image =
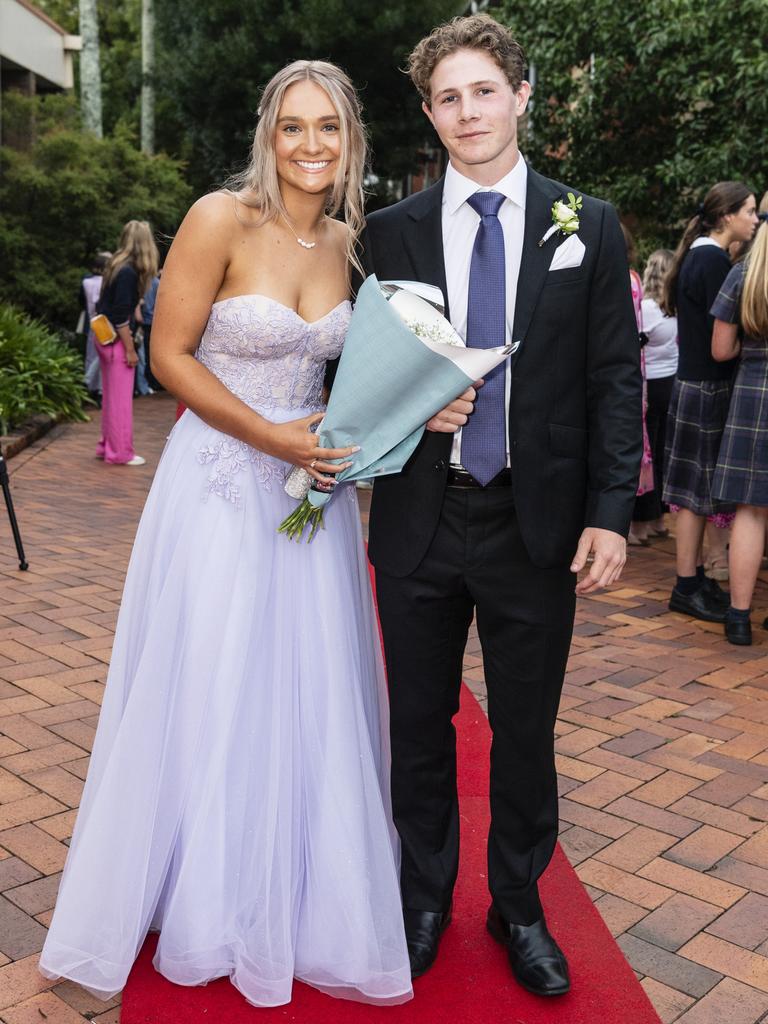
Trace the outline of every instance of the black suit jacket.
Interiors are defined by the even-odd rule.
[[[567,188],[528,169],[523,246],[512,337],[521,343],[511,362],[510,447],[514,500],[521,533],[531,560],[540,568],[569,564],[584,526],[602,527],[626,536],[631,518],[642,451],[642,398],[638,336],[632,303],[625,247],[615,210],[607,203],[584,195],[578,234],[587,249],[580,267],[549,272],[549,265],[561,239],[555,235],[541,247],[537,244],[552,223],[551,208],[555,200],[566,197]],[[399,578],[414,571],[424,556],[436,530],[446,486],[452,435],[427,432],[402,473],[375,482],[370,518],[369,555],[377,569]],[[447,298],[442,238],[442,182],[368,217],[363,240],[363,266],[380,279],[412,279],[439,286]]]

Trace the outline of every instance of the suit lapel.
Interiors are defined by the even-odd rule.
[[[418,195],[417,199],[412,203],[403,225],[402,234],[403,244],[414,270],[414,279],[439,287],[443,293],[446,309],[445,315],[449,318],[448,299],[442,237],[442,201],[444,178],[433,186]]]
[[[527,180],[524,236],[516,298],[512,340],[523,344],[534,311],[548,272],[556,242],[554,238],[550,238],[541,248],[538,243],[551,224],[551,206],[562,195],[554,183],[538,174],[529,167]]]
[[[525,222],[521,264],[517,290],[512,340],[523,342],[548,272],[556,242],[553,237],[541,248],[537,243],[551,225],[551,206],[561,195],[561,191],[555,183],[540,175],[529,167],[527,177]],[[446,317],[450,318],[442,237],[442,201],[444,178],[415,198],[402,225],[402,239],[404,248],[413,267],[415,279],[438,286],[442,290],[446,304]]]

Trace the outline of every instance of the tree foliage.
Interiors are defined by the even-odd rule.
[[[156,27],[156,147],[185,161],[196,193],[209,190],[246,162],[261,87],[280,67],[297,58],[328,59],[344,67],[360,90],[371,135],[374,171],[381,178],[399,178],[413,169],[418,148],[432,133],[421,111],[417,93],[401,69],[411,48],[426,32],[460,11],[454,0],[423,0],[418,4],[397,0],[379,6],[357,0],[211,0],[195,5],[182,0],[155,0]],[[98,0],[105,134],[120,125],[138,133],[141,83],[141,0]],[[41,7],[70,31],[77,31],[77,3],[73,0],[39,0]]]
[[[428,131],[415,89],[400,71],[413,44],[436,24],[456,12],[455,3],[444,0],[424,0],[419,5],[397,0],[382,6],[356,0],[212,0],[200,5],[179,4],[174,0],[157,0],[158,33],[165,51],[164,67],[165,81],[158,81],[158,90],[171,100],[164,109],[167,119],[175,111],[175,124],[165,123],[165,139],[158,112],[158,138],[189,162],[191,179],[199,190],[207,189],[245,162],[261,87],[281,66],[297,58],[327,59],[342,65],[360,89],[374,152],[373,168],[381,178],[398,177],[412,169],[417,149]]]
[[[141,78],[141,0],[123,0],[118,4],[111,0],[96,0],[98,22],[102,87],[103,129],[105,134],[111,133],[119,125],[139,133]],[[69,32],[78,34],[78,0],[35,0],[37,5]],[[80,58],[76,63],[76,72],[79,79]]]
[[[100,140],[79,130],[76,105],[71,97],[27,98],[6,93],[4,100],[4,119],[29,118],[25,105],[34,104],[38,139],[26,150],[0,149],[0,262],[5,270],[0,281],[0,297],[55,325],[73,329],[78,316],[78,294],[80,281],[96,251],[115,248],[123,222],[133,218],[150,220],[157,233],[174,233],[193,196],[183,179],[179,163],[166,156],[147,157],[138,151],[135,138],[122,128],[113,136]]]
[[[766,12],[766,0],[711,0],[704,6],[697,0],[650,0],[629,6],[603,0],[507,0],[495,14],[512,27],[536,68],[535,102],[529,123],[528,153],[539,170],[585,191],[612,200],[622,212],[635,218],[647,244],[675,241],[683,224],[713,182],[731,179],[746,181],[760,194],[768,185],[764,132],[768,117],[768,54],[760,35]]]

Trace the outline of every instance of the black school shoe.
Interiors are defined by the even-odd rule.
[[[752,645],[752,639],[751,624],[749,619],[726,617],[725,624],[725,636],[729,643],[736,645]]]
[[[722,588],[716,580],[706,575],[702,584],[710,594],[715,601],[727,608],[730,604],[730,593]]]
[[[669,609],[704,621],[723,623],[725,622],[728,603],[723,604],[721,599],[713,594],[711,587],[704,583],[691,594],[682,594],[677,587],[673,588],[669,603]]]

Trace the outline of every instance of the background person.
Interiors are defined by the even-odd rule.
[[[86,338],[86,346],[84,362],[84,381],[88,392],[100,402],[102,389],[101,378],[101,366],[98,354],[98,344],[94,334],[90,327],[90,320],[94,315],[101,290],[104,270],[112,255],[109,251],[97,253],[92,263],[90,273],[82,279],[80,291],[80,303],[83,315]]]
[[[660,305],[663,297],[664,281],[672,266],[673,252],[668,249],[660,249],[651,253],[646,264],[642,282],[643,294],[641,307],[643,330],[648,340],[643,350],[647,397],[646,424],[652,457],[656,495],[660,502],[664,476],[664,455],[667,413],[678,363],[677,318],[664,313]],[[664,506],[660,505],[656,519],[649,521],[649,531],[652,536],[667,536],[668,532],[664,523]]]
[[[136,318],[142,329],[144,357],[144,375],[150,389],[154,392],[164,390],[152,372],[151,367],[151,332],[158,289],[162,272],[160,269],[157,275],[153,278],[147,290],[136,311]]]
[[[157,272],[158,254],[150,225],[145,221],[131,220],[123,227],[118,248],[106,266],[97,311],[107,316],[117,333],[118,339],[114,344],[97,346],[101,364],[103,389],[102,408],[102,432],[96,454],[107,463],[134,466],[144,465],[145,460],[135,453],[133,446],[133,400],[135,369],[138,359],[131,328],[131,321],[135,307]]]
[[[712,492],[712,482],[729,405],[734,361],[718,362],[713,359],[711,349],[713,319],[709,311],[731,266],[727,251],[730,243],[751,239],[757,220],[754,196],[746,185],[738,182],[721,182],[712,187],[688,224],[675,253],[665,287],[663,309],[670,315],[677,315],[679,350],[678,370],[669,407],[665,459],[664,500],[679,507],[676,525],[676,556],[677,580],[670,597],[669,608],[706,621],[724,622],[729,598],[714,580],[705,575],[702,554],[702,543],[707,516],[733,510],[717,501]]]
[[[754,242],[745,260],[733,266],[710,310],[715,319],[712,343],[713,358],[719,362],[739,358],[731,400],[713,481],[713,492],[717,499],[737,506],[729,547],[730,603],[725,622],[725,636],[732,644],[747,645],[751,643],[750,609],[755,585],[763,554],[766,523],[768,516],[768,222],[768,197],[767,193],[761,205],[761,221]]]
[[[642,313],[642,301],[643,291],[640,276],[635,268],[637,258],[634,240],[630,231],[621,222],[621,228],[625,243],[629,268],[630,287],[638,334],[638,343],[641,347],[640,361],[643,378],[643,452],[637,494],[634,506],[632,521],[627,539],[629,545],[649,546],[650,523],[658,519],[661,513],[661,505],[654,471],[652,455],[647,428],[647,389],[644,350],[645,337]]]

